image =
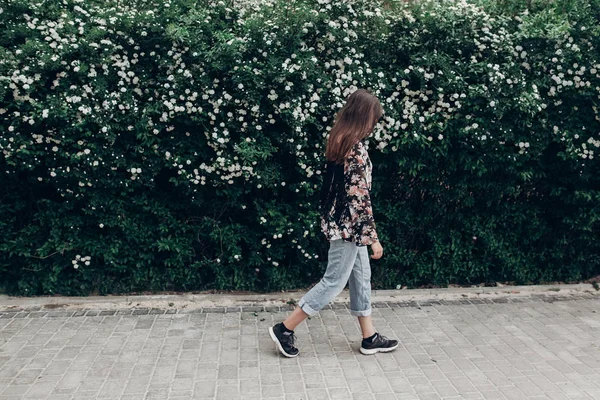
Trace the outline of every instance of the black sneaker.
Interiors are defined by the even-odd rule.
[[[375,354],[379,352],[388,352],[392,351],[398,347],[399,343],[397,340],[391,340],[384,336],[377,333],[375,338],[373,339],[372,343],[369,343],[363,339],[360,350],[361,353],[367,355],[371,355]]]
[[[274,326],[269,328],[269,332],[272,339],[275,342],[278,349],[284,356],[291,358],[298,356],[299,352],[297,348],[294,347],[294,342],[295,338],[293,333],[285,332],[283,323],[279,323]]]

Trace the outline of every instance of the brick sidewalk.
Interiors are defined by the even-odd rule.
[[[357,352],[360,341],[359,326],[343,304],[336,304],[297,329],[299,357],[291,360],[280,357],[266,332],[268,326],[284,318],[287,308],[205,308],[190,312],[174,309],[50,310],[37,306],[0,310],[0,400],[31,399],[181,399],[204,398],[229,399],[530,399],[600,399],[600,297],[594,293],[575,297],[532,297],[512,299],[405,302],[374,304],[374,321],[383,334],[400,338],[402,345],[394,353],[364,356]]]

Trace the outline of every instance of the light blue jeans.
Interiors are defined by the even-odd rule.
[[[371,271],[367,246],[358,246],[353,242],[348,242],[341,239],[331,241],[328,256],[328,264],[325,274],[318,284],[302,297],[298,304],[306,314],[313,315],[317,313],[334,299],[344,288],[349,281],[350,305],[351,314],[355,316],[369,316],[371,312]]]

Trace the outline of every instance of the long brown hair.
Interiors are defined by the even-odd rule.
[[[383,109],[378,99],[368,91],[363,89],[357,90],[348,97],[346,103],[337,114],[327,142],[326,151],[326,159],[337,164],[343,163],[346,157],[354,145],[371,134],[378,121],[383,114]]]

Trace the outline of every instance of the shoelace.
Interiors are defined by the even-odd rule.
[[[294,347],[295,340],[296,338],[294,333],[293,333],[289,335],[285,334],[283,334],[283,337],[289,346]]]
[[[295,334],[293,334],[289,336],[290,341],[289,343],[291,347],[294,347],[295,341],[296,339]]]
[[[376,339],[376,340],[379,339],[384,342],[390,341],[389,340],[389,339],[383,335],[379,334],[378,335]]]

